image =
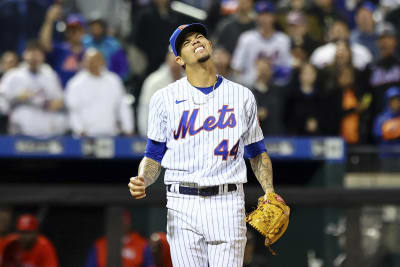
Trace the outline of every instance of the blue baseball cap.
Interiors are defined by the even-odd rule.
[[[385,94],[386,99],[389,99],[395,97],[399,97],[400,99],[400,88],[398,87],[392,87],[388,89]]]
[[[67,26],[79,26],[84,27],[86,22],[85,18],[82,15],[78,14],[71,14],[67,17],[66,22]]]
[[[202,34],[207,38],[208,32],[207,28],[202,24],[200,23],[193,23],[191,24],[180,25],[174,32],[171,36],[169,41],[172,49],[175,56],[178,56],[179,54],[180,47],[183,41],[183,39],[186,33],[193,32],[198,32]]]
[[[275,9],[273,4],[267,1],[261,1],[255,4],[255,10],[257,14],[266,13],[271,13],[275,12]]]
[[[360,9],[363,8],[367,10],[372,13],[376,10],[376,9],[375,5],[371,2],[368,1],[363,3],[362,4],[360,7]]]

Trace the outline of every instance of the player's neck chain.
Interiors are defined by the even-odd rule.
[[[209,100],[213,98],[215,94],[214,92],[216,84],[218,83],[219,76],[217,74],[216,79],[216,80],[214,84],[213,83],[212,91],[204,97],[204,101],[200,102],[196,102],[195,99],[193,92],[191,92],[192,98],[193,103],[196,105],[201,105],[206,104]]]

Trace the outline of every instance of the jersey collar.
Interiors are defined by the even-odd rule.
[[[197,89],[202,92],[202,93],[206,95],[212,92],[213,88],[213,86],[209,86],[211,87],[194,87]],[[218,76],[217,81],[215,85],[214,91],[215,90],[216,90],[222,82],[223,80],[222,76]]]

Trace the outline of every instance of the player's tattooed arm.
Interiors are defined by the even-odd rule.
[[[158,162],[150,158],[146,157],[144,157],[140,163],[139,165],[138,172],[138,176],[144,178],[146,187],[154,183],[157,179],[158,178],[161,171],[161,164]]]
[[[272,164],[270,159],[267,153],[265,152],[264,152],[249,160],[253,171],[257,179],[261,185],[265,193],[272,192],[274,192],[273,183],[273,177]]]

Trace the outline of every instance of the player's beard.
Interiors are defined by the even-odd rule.
[[[198,59],[198,63],[203,63],[210,59],[210,54],[209,56],[208,54]]]

